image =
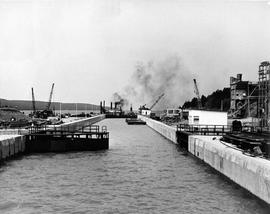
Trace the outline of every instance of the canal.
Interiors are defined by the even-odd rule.
[[[269,207],[217,173],[209,167],[191,156],[187,156],[172,143],[146,126],[127,126],[123,119],[107,119],[100,122],[99,125],[106,125],[110,134],[110,147],[109,151],[91,152],[82,152],[59,154],[37,154],[23,157],[19,159],[10,161],[0,167],[0,214],[11,213],[97,213],[198,213],[202,214],[217,213],[269,213]]]

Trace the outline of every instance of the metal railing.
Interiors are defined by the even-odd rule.
[[[84,126],[79,129],[74,129],[73,127],[69,128],[70,127],[54,126],[43,125],[41,126],[32,126],[28,128],[28,134],[40,133],[45,132],[60,132],[67,133],[65,132],[72,133],[84,133],[88,132],[92,133],[96,133],[100,132],[100,128],[98,125],[94,125]],[[106,126],[102,126],[102,132],[107,132],[107,128]]]
[[[106,139],[104,138],[109,138],[109,133],[107,132],[107,128],[106,126],[102,126],[102,131],[100,131],[100,127],[97,125],[92,125],[79,130],[67,130],[66,128],[62,129],[44,126],[35,127],[31,127],[30,126],[28,135],[32,138],[36,136],[49,136],[53,137],[70,138],[97,138]]]
[[[181,125],[177,125],[177,131],[182,131],[189,132],[194,134],[205,135],[222,135],[228,133],[229,133],[232,131],[232,127],[231,126],[215,125],[197,125],[179,124]]]
[[[223,135],[228,133],[239,132],[259,133],[267,132],[267,130],[265,130],[261,127],[257,126],[242,126],[239,131],[238,129],[237,131],[233,130],[233,126],[213,125],[194,125],[184,124],[181,124],[177,125],[177,131],[184,131],[189,132],[194,134],[205,135]]]
[[[65,126],[65,127],[60,126],[46,125],[38,125],[34,126],[30,126],[22,128],[11,129],[4,128],[6,129],[0,129],[0,135],[32,135],[37,133],[52,132],[52,131],[56,133],[56,132],[67,133],[83,133],[97,133],[101,132],[106,133],[107,131],[107,127],[105,126],[101,126],[101,128],[97,125],[88,125],[84,126],[79,129],[75,129],[74,127]]]

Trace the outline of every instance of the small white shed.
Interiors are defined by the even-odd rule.
[[[216,111],[198,110],[186,110],[184,111],[188,111],[188,124],[191,125],[216,125],[227,126],[228,120],[227,112]]]
[[[141,114],[146,116],[150,116],[151,112],[151,110],[147,109],[143,109],[141,112]]]
[[[165,111],[164,109],[164,114],[165,112],[166,116],[170,117],[179,116],[181,111],[181,109],[166,109]]]

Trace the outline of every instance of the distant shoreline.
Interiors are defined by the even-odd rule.
[[[59,111],[60,109],[60,103],[61,105],[61,110],[74,110],[75,112],[76,108],[78,111],[93,111],[98,110],[100,109],[99,105],[84,103],[68,103],[52,102],[51,105],[51,109],[53,109]],[[0,107],[4,107],[6,106],[16,108],[21,111],[27,111],[25,110],[32,111],[33,107],[32,105],[32,101],[26,100],[8,100],[0,98]],[[37,111],[38,110],[42,110],[46,109],[47,103],[49,102],[43,101],[36,101],[35,103]]]

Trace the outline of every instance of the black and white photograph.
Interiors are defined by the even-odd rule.
[[[242,214],[270,214],[270,0],[0,0],[0,214]]]

